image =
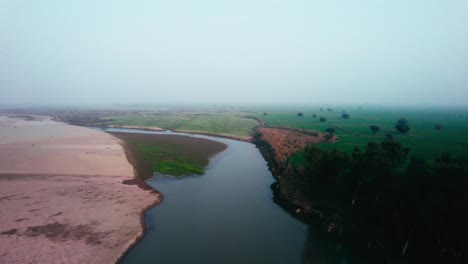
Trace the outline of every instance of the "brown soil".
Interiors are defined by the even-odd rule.
[[[282,128],[260,127],[257,130],[257,141],[263,142],[263,143],[268,145],[273,155],[274,162],[283,165],[285,165],[289,157],[305,149],[307,145],[334,141],[335,137],[328,139],[326,135],[316,131]]]

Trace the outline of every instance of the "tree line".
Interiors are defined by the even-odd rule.
[[[386,139],[380,142],[369,142],[364,150],[356,147],[351,155],[337,150],[326,151],[312,145],[305,150],[305,166],[294,171],[293,184],[302,197],[313,202],[315,208],[333,217],[335,222],[342,227],[342,235],[354,243],[378,252],[384,256],[408,260],[412,263],[467,263],[468,213],[468,161],[454,158],[445,152],[432,163],[410,156],[410,150],[399,142],[391,139]]]

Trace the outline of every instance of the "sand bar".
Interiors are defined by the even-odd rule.
[[[134,175],[133,168],[128,162],[119,140],[106,133],[86,128],[55,122],[46,117],[26,118],[0,116],[0,212],[0,263],[114,263],[121,255],[142,233],[140,214],[146,208],[158,202],[161,198],[157,193],[143,190],[135,185],[121,184],[125,180],[132,179]]]

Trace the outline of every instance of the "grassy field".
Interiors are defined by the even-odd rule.
[[[429,110],[419,109],[377,108],[340,107],[329,113],[324,106],[323,113],[319,107],[313,108],[298,108],[271,108],[255,109],[257,116],[271,126],[282,126],[317,130],[323,132],[329,127],[335,127],[339,142],[331,144],[321,144],[320,147],[327,149],[337,148],[350,153],[356,145],[363,150],[369,141],[381,141],[388,132],[393,135],[395,139],[400,141],[411,149],[411,155],[428,160],[432,160],[443,152],[448,152],[457,157],[468,157],[468,110],[433,109]],[[401,117],[407,118],[411,129],[408,134],[401,134],[395,130],[395,123]],[[374,135],[370,129],[369,125],[377,125],[381,130]],[[350,115],[350,119],[343,119],[341,116],[343,110]],[[328,120],[324,123],[319,122],[319,117],[324,117]],[[435,124],[442,125],[442,130],[435,130]],[[297,112],[303,112],[302,118],[297,116]],[[313,114],[316,114],[316,118],[312,118]],[[268,115],[263,115],[264,111]]]
[[[175,113],[151,114],[146,114],[123,116],[115,116],[111,118],[115,120],[105,123],[111,125],[125,125],[151,127],[158,127],[173,130],[186,130],[229,135],[241,137],[251,136],[253,132],[253,128],[258,125],[257,121],[245,117],[240,113],[220,113],[202,112],[198,113],[190,112]]]
[[[176,176],[189,175],[200,175],[204,173],[204,168],[208,163],[210,157],[225,149],[227,146],[221,143],[204,139],[170,135],[159,135],[128,133],[112,133],[111,134],[121,139],[125,142],[125,149],[129,160],[136,169],[137,175],[140,179],[146,179],[153,176],[153,172],[159,172],[165,174]]]

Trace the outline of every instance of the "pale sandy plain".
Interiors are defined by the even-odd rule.
[[[128,162],[119,140],[106,133],[86,128],[55,122],[46,117],[38,117],[34,120],[26,120],[0,115],[0,263],[115,263],[124,251],[131,246],[143,232],[139,216],[146,208],[159,202],[161,197],[157,193],[141,189],[135,185],[121,184],[125,180],[132,179],[134,175],[133,167]]]

